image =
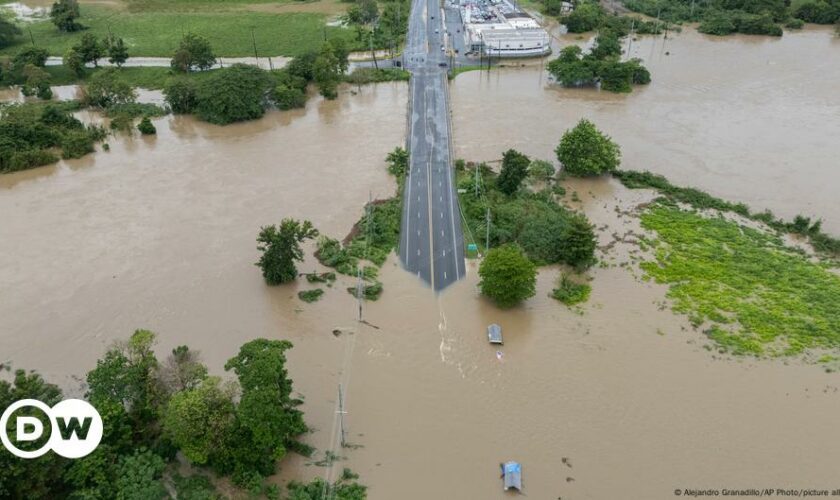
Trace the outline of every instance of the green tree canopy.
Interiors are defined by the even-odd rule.
[[[163,93],[166,101],[173,113],[180,114],[192,113],[197,105],[197,87],[195,81],[187,77],[172,77],[164,84]]]
[[[75,50],[79,53],[84,63],[92,63],[98,68],[98,60],[105,55],[105,45],[97,39],[96,36],[91,33],[85,33],[80,40],[78,44],[74,46]]]
[[[480,265],[478,273],[481,279],[479,284],[482,294],[488,297],[501,307],[510,307],[535,295],[536,273],[536,267],[528,258],[517,245],[507,244],[489,251]]]
[[[80,16],[79,6],[77,0],[59,0],[53,4],[50,12],[50,16],[52,21],[60,31],[69,32],[78,31],[84,27],[76,21]]]
[[[107,41],[107,54],[109,57],[109,62],[120,67],[126,62],[129,57],[128,49],[122,38],[116,37],[110,37]]]
[[[85,97],[84,100],[91,105],[106,108],[116,105],[132,103],[136,101],[136,92],[133,86],[123,79],[119,72],[116,68],[106,68],[99,71],[92,76],[84,90]]]
[[[509,195],[514,194],[520,187],[521,183],[527,176],[530,159],[525,155],[513,149],[509,149],[503,155],[501,171],[496,181],[499,190]]]
[[[202,70],[206,70],[212,67],[215,63],[215,56],[209,41],[205,38],[192,33],[188,33],[183,36],[175,53],[171,61],[171,66],[173,70],[184,72],[189,72],[195,69]]]
[[[579,214],[573,214],[568,220],[559,243],[559,260],[564,262],[579,269],[588,267],[595,263],[595,258],[594,254],[597,242],[594,232],[594,228],[584,216]]]
[[[620,162],[620,151],[618,145],[613,142],[610,137],[599,131],[592,122],[582,119],[574,128],[565,132],[559,144],[555,150],[558,159],[562,164],[565,171],[574,176],[596,176],[616,170]]]
[[[206,464],[223,448],[226,437],[234,423],[233,388],[222,384],[218,377],[203,378],[197,387],[175,393],[169,401],[163,419],[165,432],[190,461],[196,464]]]
[[[566,25],[569,32],[574,33],[581,33],[597,29],[601,24],[602,20],[605,15],[603,8],[596,2],[585,0],[578,3],[574,10],[568,15],[561,18],[561,22]]]
[[[307,431],[302,412],[298,408],[303,401],[292,397],[293,381],[287,376],[285,352],[293,346],[287,341],[257,339],[243,345],[238,354],[226,362],[225,369],[237,375],[241,391],[241,398],[236,410],[237,424],[234,430],[228,434],[229,455],[234,473],[241,473],[255,469],[263,475],[273,473],[274,462],[284,456],[288,447],[296,437]]]
[[[274,83],[269,73],[256,67],[240,64],[236,64],[226,68],[214,71],[197,84],[195,93],[196,99],[195,111],[200,118],[211,123],[223,125],[235,122],[256,119],[262,117],[268,104],[268,95]]]
[[[532,179],[543,182],[550,182],[554,177],[556,173],[556,169],[550,162],[543,160],[533,160],[528,167],[527,173]]]
[[[302,222],[291,219],[284,219],[278,229],[275,225],[263,227],[257,240],[259,244],[258,249],[263,253],[257,264],[262,270],[263,276],[268,285],[277,285],[293,281],[297,276],[297,269],[294,263],[303,259],[303,252],[300,245],[303,241],[317,237],[319,233],[308,220]]]
[[[13,44],[21,34],[21,31],[18,26],[4,17],[0,15],[0,48],[3,48]]]

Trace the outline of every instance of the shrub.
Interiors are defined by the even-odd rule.
[[[108,108],[115,105],[131,103],[135,102],[136,96],[136,92],[134,88],[120,76],[119,71],[115,68],[106,68],[95,73],[91,78],[84,90],[84,101],[90,105],[104,108]]]
[[[156,134],[156,128],[151,122],[148,116],[143,117],[137,127],[141,134],[146,135],[152,135]]]
[[[275,106],[281,110],[286,110],[305,107],[307,99],[305,91],[295,87],[291,87],[284,84],[279,84],[272,90],[271,99]]]
[[[163,91],[166,102],[174,114],[187,114],[193,112],[197,104],[196,89],[196,85],[194,81],[185,77],[178,77],[167,80],[164,86]]]
[[[298,294],[299,299],[305,302],[310,303],[316,302],[320,299],[324,292],[322,289],[312,289],[314,290],[299,291]]]
[[[563,275],[558,282],[557,288],[554,288],[551,294],[553,298],[567,305],[572,305],[587,301],[591,291],[591,286],[588,284],[579,284],[574,282],[565,275]]]

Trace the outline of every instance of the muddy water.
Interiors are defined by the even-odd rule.
[[[220,128],[177,116],[155,120],[159,136],[110,139],[112,151],[0,178],[0,360],[39,370],[73,392],[108,344],[143,326],[159,332],[161,354],[184,342],[199,350],[215,373],[243,342],[259,336],[292,339],[289,367],[297,389],[306,396],[305,413],[315,432],[306,439],[322,451],[335,442],[335,403],[338,384],[345,387],[348,441],[362,447],[338,452],[348,458],[329,471],[293,456],[277,480],[333,474],[346,465],[360,473],[373,499],[503,499],[497,463],[512,459],[523,463],[526,494],[538,499],[669,499],[677,487],[832,487],[840,454],[833,441],[840,404],[836,377],[806,365],[719,359],[703,348],[702,336],[661,306],[663,288],[639,282],[619,264],[628,260],[633,245],[618,243],[602,258],[609,266],[592,269],[593,295],[580,315],[547,297],[559,271],[549,268],[540,272],[537,295],[520,308],[502,312],[477,296],[475,262],[469,265],[467,278],[437,297],[390,259],[380,274],[387,290],[380,301],[365,306],[367,326],[356,322],[357,303],[342,289],[353,284],[344,279],[315,304],[300,303],[295,293],[308,285],[265,288],[253,263],[258,258],[254,240],[259,226],[288,217],[309,218],[325,233],[340,237],[360,215],[363,201],[393,192],[382,161],[387,151],[404,141],[406,86],[383,83],[328,103],[314,98],[303,111],[274,113],[257,122]],[[580,195],[580,206],[601,229],[601,246],[639,230],[635,220],[621,214],[650,196],[606,181],[579,181],[568,186]],[[505,140],[471,152],[470,157],[491,157],[510,140],[538,144],[527,152],[542,154],[551,150],[531,128],[506,127]],[[485,342],[484,328],[493,321],[503,326],[506,344],[499,351]],[[455,120],[465,94],[459,82]],[[301,269],[318,268],[310,257]],[[467,140],[485,141],[478,132]]]
[[[623,149],[623,167],[662,173],[677,183],[699,187],[723,198],[745,202],[758,209],[768,208],[789,218],[798,213],[824,217],[827,229],[840,234],[840,203],[838,199],[840,144],[840,39],[829,29],[808,29],[776,39],[767,37],[708,37],[689,30],[663,41],[662,37],[646,37],[632,43],[631,56],[642,58],[652,74],[652,83],[627,95],[551,86],[538,65],[530,68],[458,75],[451,88],[457,154],[462,158],[497,159],[505,148],[512,147],[546,158],[554,158],[553,150],[563,132],[582,118],[588,118],[616,139]]]

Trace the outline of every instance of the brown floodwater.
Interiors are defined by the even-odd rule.
[[[334,477],[344,465],[361,474],[373,500],[478,499],[509,498],[501,489],[498,462],[520,460],[527,496],[540,499],[670,499],[675,488],[833,487],[837,476],[836,416],[840,411],[837,376],[801,363],[726,359],[706,350],[703,336],[662,306],[665,288],[637,280],[635,272],[619,265],[630,260],[638,220],[625,213],[651,196],[605,180],[573,181],[567,187],[579,194],[579,205],[599,228],[605,266],[592,269],[593,296],[584,307],[573,311],[547,297],[559,273],[557,268],[542,268],[535,297],[516,309],[501,311],[477,295],[476,262],[469,262],[467,277],[438,297],[390,258],[380,273],[386,291],[378,302],[364,305],[365,324],[357,323],[357,302],[343,290],[353,282],[342,277],[320,302],[306,305],[295,296],[307,283],[269,288],[260,279],[255,238],[260,226],[291,217],[311,219],[322,232],[341,238],[360,215],[366,199],[389,196],[396,188],[385,172],[384,155],[405,140],[406,85],[394,83],[364,87],[353,95],[346,88],[335,102],[313,98],[303,111],[269,113],[263,120],[221,128],[181,116],[156,119],[157,137],[111,137],[110,151],[0,178],[0,361],[38,370],[76,396],[80,380],[112,341],[125,338],[137,327],[159,332],[161,354],[182,343],[199,350],[215,374],[242,343],[257,337],[290,339],[289,368],[313,431],[306,440],[322,452],[335,444],[337,385],[344,386],[348,442],[361,447],[336,451],[347,458],[326,470],[299,456],[287,459],[277,480],[318,475]],[[551,135],[536,130],[553,122],[523,127],[520,113],[541,117],[546,107],[565,108],[556,91],[525,78],[521,83],[527,99],[492,103],[509,118],[470,127],[459,114],[476,117],[476,108],[467,104],[505,96],[517,74],[500,72],[491,76],[492,85],[469,74],[459,76],[453,89],[457,147],[465,158],[494,158],[508,145],[547,157],[565,122]],[[484,330],[493,321],[503,326],[506,344],[498,349],[487,344]],[[609,105],[610,96],[591,93],[590,108],[613,107],[618,118],[631,96]],[[823,140],[829,144],[836,123],[822,119]],[[757,168],[753,184],[775,189],[773,177],[760,177]],[[310,250],[301,270],[318,269]],[[756,45],[734,44],[748,56]]]
[[[689,29],[668,37],[644,37],[632,43],[631,56],[643,59],[653,77],[650,85],[636,87],[629,96],[587,89],[563,89],[551,84],[539,64],[522,68],[460,74],[451,85],[457,156],[472,159],[496,159],[509,147],[548,159],[554,158],[553,151],[564,131],[585,117],[612,136],[622,146],[623,168],[657,171],[678,184],[698,187],[722,198],[744,202],[759,210],[769,209],[788,218],[800,213],[825,219],[824,228],[840,234],[840,63],[840,39],[828,28],[808,28],[800,32],[786,32],[782,38],[746,36],[711,37]]]

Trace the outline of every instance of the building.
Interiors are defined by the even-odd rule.
[[[473,52],[482,52],[487,55],[499,57],[528,57],[545,55],[551,51],[549,35],[534,18],[518,9],[506,0],[461,0],[460,9],[464,27],[464,35],[467,47]]]

